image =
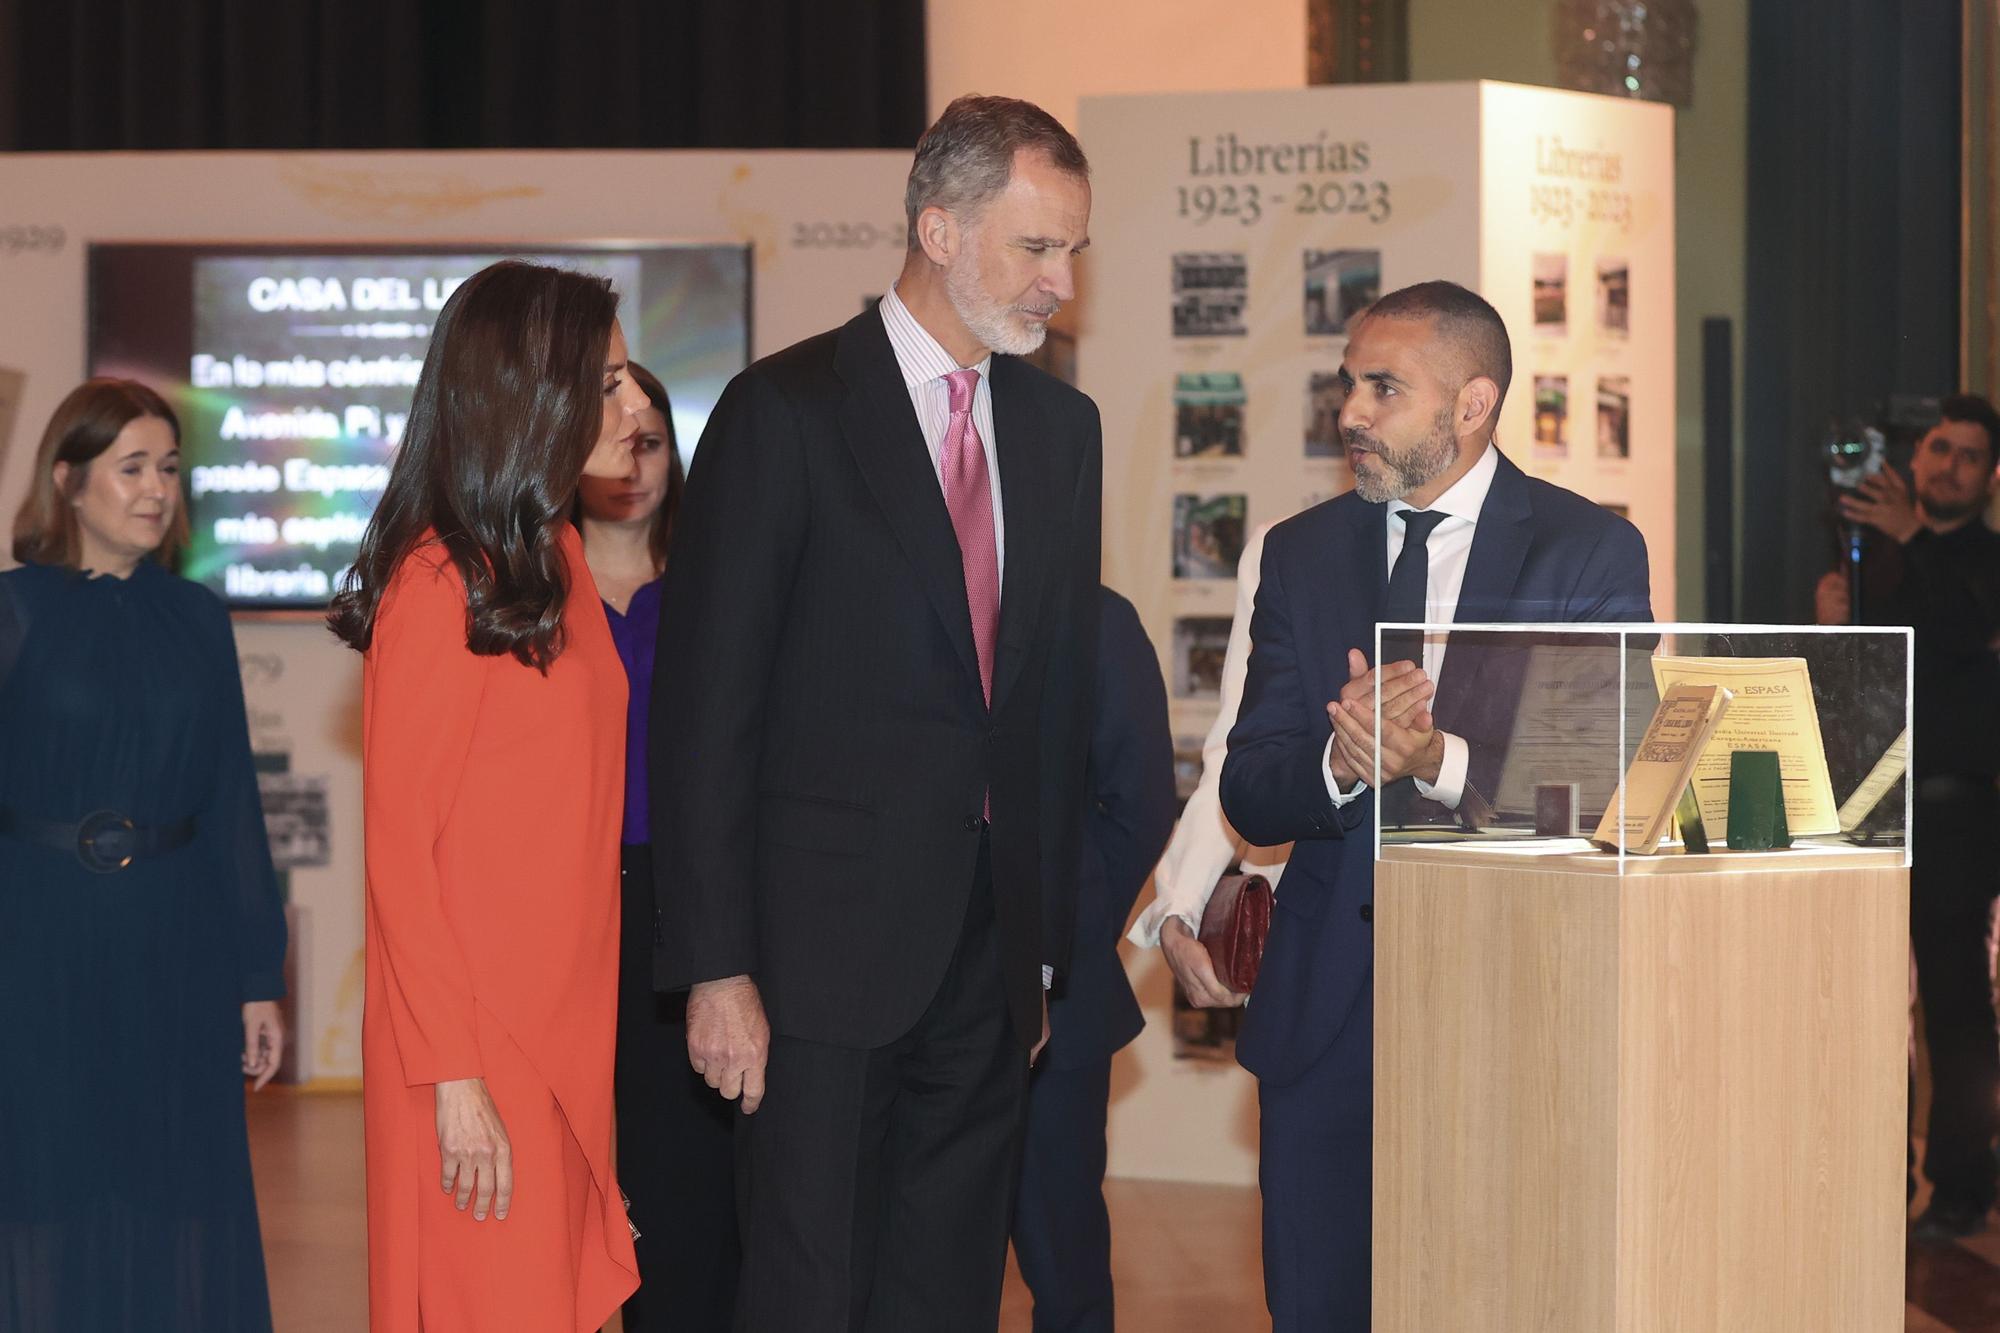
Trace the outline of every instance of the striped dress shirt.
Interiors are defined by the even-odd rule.
[[[949,386],[944,378],[962,367],[914,317],[893,289],[881,299],[880,312],[943,493],[941,449],[949,421]],[[986,455],[993,517],[998,573],[1003,591],[1005,568],[1005,527],[990,383],[992,353],[972,367],[979,372],[971,416]]]

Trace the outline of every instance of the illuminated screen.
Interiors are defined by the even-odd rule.
[[[634,359],[660,377],[672,400],[675,431],[684,457],[689,456],[726,381],[748,363],[750,252],[742,246],[676,246],[504,248],[294,247],[99,244],[89,249],[89,373],[138,379],[160,390],[175,407],[183,430],[182,476],[192,531],[180,572],[218,591],[234,609],[324,606],[349,564],[384,485],[436,315],[459,282],[499,258],[514,255],[610,278],[620,297],[620,316]]]

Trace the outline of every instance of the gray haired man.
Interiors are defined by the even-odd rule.
[[[667,575],[652,708],[651,773],[660,929],[654,980],[664,989],[688,988],[689,1061],[722,1096],[739,1100],[738,1171],[745,1248],[737,1327],[759,1333],[995,1327],[1032,1055],[1046,1037],[1045,987],[1069,955],[1095,664],[1101,467],[1098,413],[1086,397],[1015,358],[1039,347],[1088,239],[1088,166],[1072,135],[1039,108],[1006,98],[959,98],[919,142],[907,192],[908,253],[894,290],[852,322],[751,365],[724,392],[696,453]]]

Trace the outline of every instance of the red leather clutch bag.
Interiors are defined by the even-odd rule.
[[[1208,951],[1219,980],[1233,991],[1248,993],[1254,987],[1269,931],[1274,894],[1269,881],[1259,874],[1222,876],[1204,911],[1198,938]]]

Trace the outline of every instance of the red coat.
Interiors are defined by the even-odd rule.
[[[367,980],[363,1040],[371,1329],[377,1333],[597,1329],[638,1284],[632,1243],[611,1163],[621,821],[627,682],[576,532],[565,525],[562,540],[571,585],[564,612],[567,646],[545,675],[509,656],[476,656],[466,648],[464,584],[439,545],[424,545],[402,562],[382,602],[363,674]],[[511,1142],[517,1182],[509,1218],[477,1221],[442,1191],[433,1084],[474,1075],[487,1080]]]

